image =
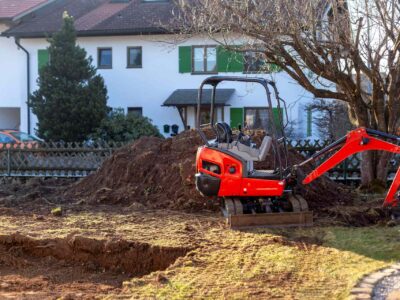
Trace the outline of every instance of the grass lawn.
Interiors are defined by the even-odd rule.
[[[224,229],[210,230],[205,237],[204,244],[189,255],[180,259],[166,271],[152,274],[126,283],[127,291],[133,298],[182,299],[326,299],[346,299],[351,289],[363,275],[400,260],[400,242],[399,228],[372,227],[366,228],[326,227],[322,228],[275,230],[258,230],[246,232],[231,231]]]

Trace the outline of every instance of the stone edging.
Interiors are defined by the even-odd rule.
[[[359,281],[353,289],[351,290],[349,299],[356,300],[368,300],[372,299],[374,287],[379,281],[388,276],[389,276],[395,272],[400,270],[400,263],[396,263],[396,264],[366,275],[362,278]]]

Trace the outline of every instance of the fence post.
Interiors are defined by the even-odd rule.
[[[7,149],[7,172],[9,178],[11,175],[11,156],[10,149]]]

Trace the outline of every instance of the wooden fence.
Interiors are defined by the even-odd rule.
[[[17,145],[10,145],[10,147],[0,147],[0,177],[84,177],[98,169],[103,162],[108,157],[118,148],[125,144],[119,143],[83,144],[81,143],[40,143],[33,147],[29,147]],[[360,179],[360,155],[353,155],[342,163],[330,171],[328,176],[332,179],[346,183],[358,182]],[[290,140],[288,143],[290,148],[294,148],[305,156],[308,157],[329,144],[329,141],[313,140]],[[399,165],[396,158],[391,165],[388,180],[392,179]]]

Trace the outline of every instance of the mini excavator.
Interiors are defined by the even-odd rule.
[[[277,122],[283,125],[283,115],[279,114],[278,119],[272,114],[273,99],[279,111],[287,112],[285,101],[280,97],[275,82],[261,78],[256,78],[225,76],[212,76],[203,81],[198,92],[197,115],[197,130],[205,144],[198,148],[196,159],[196,188],[203,196],[212,197],[221,200],[221,208],[231,228],[239,228],[256,226],[275,227],[302,226],[311,226],[313,222],[313,213],[309,210],[307,202],[297,191],[299,184],[308,184],[315,180],[353,154],[370,150],[381,150],[400,154],[400,137],[368,128],[358,128],[319,151],[298,165],[288,166],[288,149],[283,126],[278,126]],[[235,138],[230,127],[226,122],[214,122],[217,86],[222,82],[260,83],[265,89],[270,123],[267,134],[263,139],[259,148],[255,147],[250,138],[239,127],[239,133]],[[399,207],[399,196],[397,192],[400,185],[400,168],[397,172],[384,202],[384,207],[395,208]],[[200,124],[203,92],[205,86],[211,86],[210,113],[210,124]],[[315,161],[329,154],[329,158],[316,168],[302,180],[298,174],[302,166]],[[267,156],[274,162],[270,170],[254,170],[254,162],[263,161]],[[202,129],[206,126],[211,127],[216,138],[209,140]]]

